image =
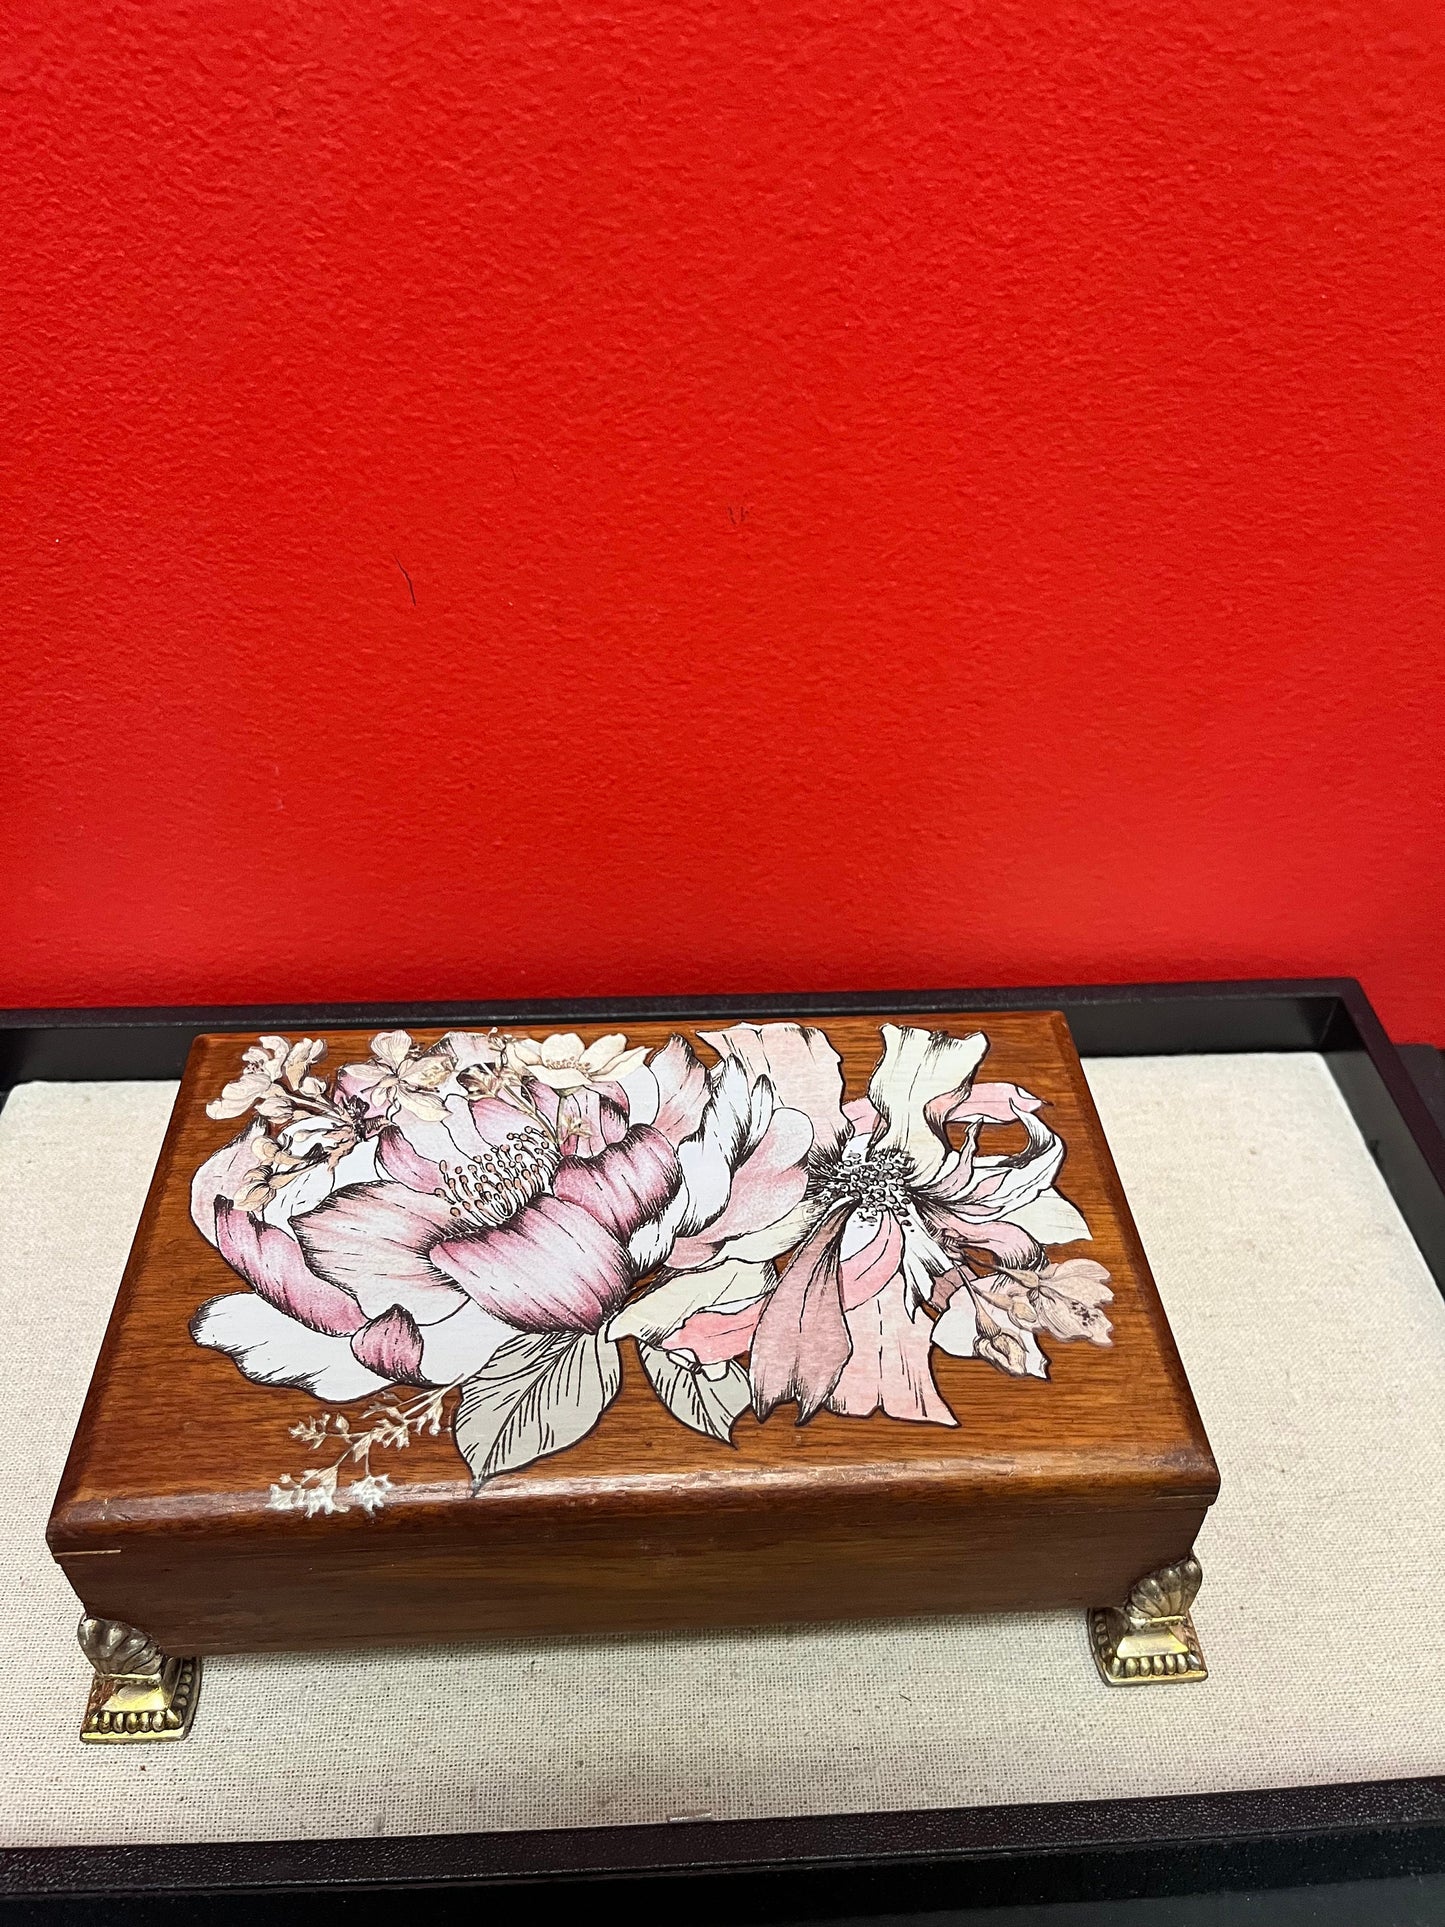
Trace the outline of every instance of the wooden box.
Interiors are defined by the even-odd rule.
[[[188,1654],[1121,1602],[1140,1577],[1187,1560],[1219,1478],[1063,1017],[1044,1013],[630,1025],[627,1032],[330,1033],[312,1040],[207,1035],[196,1040],[48,1529],[50,1545],[90,1616],[139,1628],[167,1652]]]

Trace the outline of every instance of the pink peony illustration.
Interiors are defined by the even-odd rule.
[[[800,1424],[820,1410],[956,1425],[930,1369],[933,1347],[1017,1374],[1048,1375],[1039,1335],[1109,1343],[1107,1273],[1085,1258],[1050,1263],[1047,1247],[1088,1237],[1082,1217],[1054,1188],[1065,1146],[1039,1117],[1041,1101],[1012,1085],[973,1083],[987,1040],[887,1025],[867,1097],[846,1104],[839,1056],[817,1027],[775,1022],[701,1034],[717,1058],[709,1067],[680,1035],[649,1054],[617,1034],[585,1048],[574,1034],[538,1040],[458,1032],[423,1050],[403,1031],[378,1035],[369,1062],[343,1066],[328,1085],[316,1041],[261,1038],[210,1112],[251,1121],[194,1176],[193,1220],[249,1289],[215,1297],[195,1314],[191,1333],[259,1383],[303,1387],[330,1407],[369,1400],[360,1425],[332,1412],[292,1432],[335,1459],[273,1486],[273,1504],[306,1513],[385,1504],[392,1482],[372,1470],[371,1453],[442,1425],[446,1392],[458,1389],[454,1437],[478,1485],[585,1437],[621,1389],[620,1341],[632,1341],[651,1387],[681,1423],[725,1442],[742,1412],[793,1404]],[[1022,1125],[1027,1143],[1013,1154],[980,1155],[980,1130],[999,1122]]]

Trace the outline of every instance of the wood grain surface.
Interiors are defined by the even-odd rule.
[[[1009,1378],[985,1362],[933,1353],[934,1375],[959,1428],[821,1414],[799,1427],[786,1406],[761,1424],[745,1413],[730,1448],[681,1427],[650,1392],[630,1342],[623,1341],[623,1392],[588,1439],[472,1493],[466,1468],[447,1434],[383,1455],[394,1489],[384,1510],[304,1518],[268,1508],[270,1482],[308,1462],[287,1428],[321,1410],[308,1392],[251,1384],[225,1355],[195,1345],[187,1326],[201,1303],[242,1283],[190,1222],[188,1185],[196,1167],[241,1127],[207,1118],[204,1105],[237,1070],[249,1037],[205,1036],[195,1042],[49,1526],[50,1545],[88,1611],[137,1623],[172,1650],[195,1652],[297,1648],[532,1632],[580,1632],[1106,1602],[1121,1596],[1136,1576],[1189,1550],[1219,1477],[1063,1017],[1051,1012],[973,1016],[951,1012],[895,1020],[991,1040],[981,1077],[1017,1082],[1044,1098],[1068,1152],[1057,1186],[1087,1217],[1093,1240],[1052,1254],[1094,1256],[1113,1274],[1112,1347],[1044,1340],[1050,1379]],[[842,1055],[849,1097],[863,1094],[879,1054],[879,1015],[818,1020]],[[629,1042],[656,1046],[677,1030],[714,1060],[689,1023],[632,1025]],[[325,1033],[329,1063],[365,1057],[367,1033]],[[989,1127],[984,1149],[1016,1149],[1021,1129]],[[587,1042],[607,1027],[574,1025]]]

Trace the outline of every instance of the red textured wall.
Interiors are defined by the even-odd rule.
[[[33,1003],[916,985],[1339,971],[1360,974],[1397,1034],[1445,1038],[1441,504],[1442,69],[1438,13],[1385,0],[1198,5],[1186,0],[617,4],[45,4],[9,12],[0,50],[4,182],[5,794],[0,993]]]

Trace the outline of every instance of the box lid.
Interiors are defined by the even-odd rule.
[[[1082,1506],[1146,1494],[1208,1504],[1218,1475],[1063,1017],[1055,1013],[939,1014],[746,1023],[579,1025],[570,1031],[326,1033],[314,1039],[197,1038],[51,1521],[58,1556],[111,1542],[126,1529],[212,1522],[325,1534],[349,1514],[372,1527],[461,1504],[498,1520],[559,1503],[628,1508],[871,1483]]]

